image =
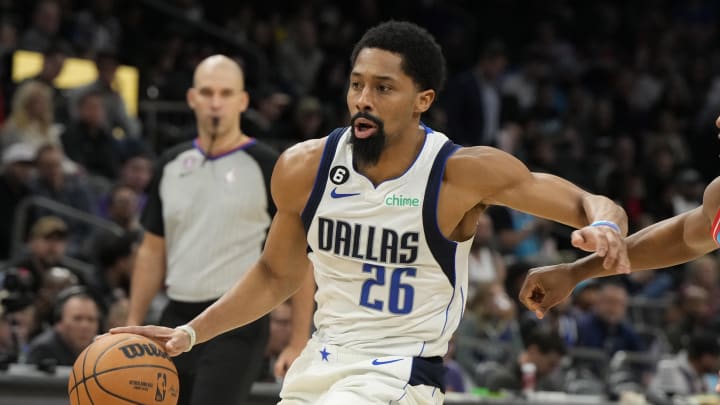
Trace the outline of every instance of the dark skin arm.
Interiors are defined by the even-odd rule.
[[[711,234],[712,221],[720,208],[720,178],[717,178],[705,188],[702,206],[695,209],[649,226],[627,238],[628,254],[632,264],[632,271],[637,271],[669,267],[696,259],[718,248]],[[523,285],[520,295],[520,300],[540,317],[548,310],[569,296],[577,283],[590,278],[610,276],[616,273],[602,267],[600,258],[593,254],[569,264],[554,265],[531,270]]]

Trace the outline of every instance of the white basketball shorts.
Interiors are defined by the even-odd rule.
[[[357,404],[438,405],[443,403],[444,398],[443,389],[444,370],[441,357],[426,358],[395,356],[374,357],[370,354],[353,351],[322,343],[313,338],[292,365],[283,382],[280,405],[314,404],[318,405]]]

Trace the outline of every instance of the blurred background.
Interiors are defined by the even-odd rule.
[[[195,137],[193,114],[184,102],[196,63],[210,55],[223,52],[244,67],[252,107],[242,116],[242,130],[281,151],[296,142],[325,136],[332,129],[349,123],[345,97],[351,48],[366,29],[389,18],[415,21],[435,35],[448,61],[448,82],[423,122],[463,145],[492,145],[519,157],[533,170],[558,174],[593,192],[610,196],[627,210],[632,231],[699,206],[706,184],[718,174],[719,143],[714,122],[720,111],[720,0],[601,0],[589,2],[553,0],[513,0],[455,1],[417,0],[333,2],[328,0],[263,1],[175,0],[0,0],[0,303],[0,369],[22,362],[44,368],[63,365],[61,359],[29,357],[31,343],[50,328],[66,330],[78,346],[89,344],[91,335],[124,322],[134,252],[143,231],[138,222],[155,159],[167,148]],[[575,259],[580,254],[569,245],[570,229],[504,207],[493,207],[480,219],[471,256],[471,293],[467,310],[447,359],[449,389],[481,397],[539,390],[591,395],[610,402],[638,394],[655,403],[668,403],[688,395],[710,402],[720,364],[720,289],[718,255],[712,254],[681,267],[590,281],[578,287],[569,299],[540,322],[516,300],[520,285],[529,267]],[[59,292],[78,284],[96,301],[80,324],[63,318]],[[287,344],[287,307],[273,314],[273,338],[267,352],[268,362]],[[259,380],[274,382],[270,372]]]

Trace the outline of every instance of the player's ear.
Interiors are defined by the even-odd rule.
[[[434,90],[428,89],[429,90],[424,90],[417,93],[415,105],[415,111],[422,114],[428,110],[432,104],[435,98],[436,94]]]

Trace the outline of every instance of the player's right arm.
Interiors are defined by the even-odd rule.
[[[131,325],[141,325],[146,317],[149,307],[154,297],[162,287],[165,279],[166,271],[166,254],[165,239],[149,231],[145,231],[142,242],[138,250],[131,278],[130,299],[128,316],[126,324]]]
[[[628,253],[632,264],[632,271],[662,268],[684,263],[706,254],[717,248],[717,243],[712,236],[712,224],[720,206],[720,176],[708,185],[704,193],[702,206],[687,212],[654,224],[639,231],[627,238]],[[591,255],[586,258],[580,259],[576,264],[577,274],[582,280],[593,277],[609,276],[613,274],[597,267],[597,258]]]
[[[204,342],[222,333],[250,323],[264,315],[298,291],[312,267],[306,252],[307,244],[305,230],[301,215],[312,188],[325,140],[313,140],[294,146],[283,153],[278,160],[272,176],[271,189],[277,211],[269,230],[264,250],[260,258],[242,278],[218,300],[189,323],[196,332],[196,343]],[[178,355],[190,346],[189,335],[183,330],[155,326],[114,328],[111,333],[136,333],[164,341],[169,355]]]
[[[713,220],[720,209],[720,177],[714,180],[704,191],[703,205],[697,208],[654,224],[635,233],[626,239],[628,256],[632,265],[632,271],[636,271],[669,267],[695,259],[715,250],[718,246],[712,233]],[[601,258],[594,254],[571,263],[544,267],[532,270],[526,279],[520,294],[520,299],[527,307],[540,315],[567,297],[578,282],[591,278],[609,276],[617,273],[603,268]]]

